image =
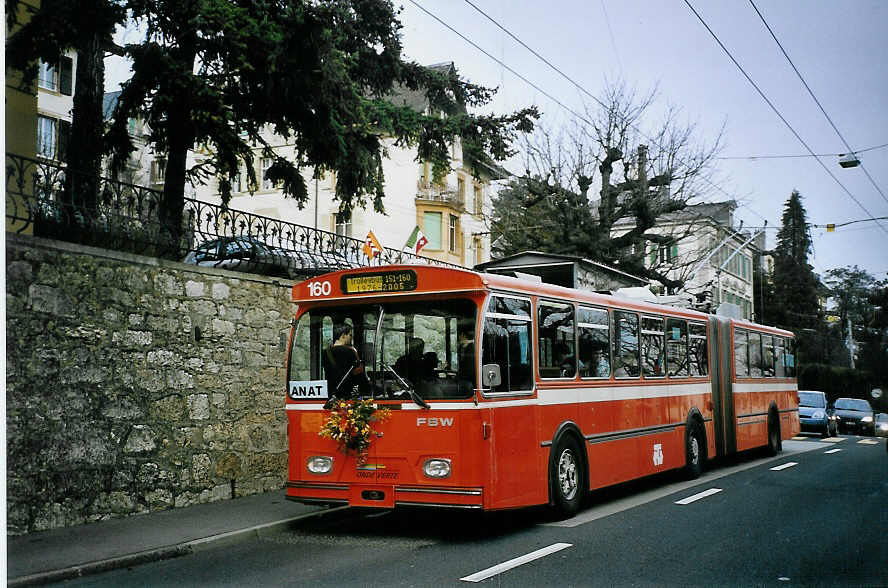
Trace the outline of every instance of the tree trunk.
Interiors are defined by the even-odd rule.
[[[99,180],[101,174],[103,117],[104,66],[101,39],[97,33],[87,38],[77,52],[76,83],[73,100],[72,123],[65,156],[67,164],[67,170],[64,193],[65,207],[68,212],[77,212],[89,219],[94,217],[97,211]]]
[[[167,113],[166,128],[168,150],[164,180],[164,186],[159,213],[159,218],[162,231],[169,236],[169,251],[163,252],[167,257],[180,258],[191,245],[183,242],[183,214],[188,152],[194,146],[195,132],[191,118],[192,103],[190,90],[192,85],[186,81],[191,77],[197,52],[197,35],[189,31],[181,40],[178,58],[182,78],[171,82],[171,94],[176,98],[171,102],[176,106]]]

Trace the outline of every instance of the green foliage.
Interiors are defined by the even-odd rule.
[[[168,205],[177,205],[173,196],[183,193],[185,181],[202,182],[214,176],[232,179],[244,161],[251,185],[258,183],[252,166],[255,147],[274,160],[268,178],[280,182],[285,193],[301,203],[309,197],[302,170],[335,171],[337,179],[336,196],[345,215],[354,207],[372,204],[376,211],[384,211],[382,161],[385,152],[383,138],[391,138],[399,146],[416,145],[421,159],[433,162],[436,176],[441,177],[450,169],[449,149],[454,139],[461,136],[468,156],[478,161],[508,157],[516,133],[528,130],[538,113],[531,108],[504,117],[478,116],[467,113],[465,108],[488,103],[493,91],[461,81],[453,70],[443,74],[402,60],[397,13],[389,0],[345,0],[336,2],[228,0],[129,0],[132,16],[147,27],[146,40],[125,49],[133,61],[133,78],[124,85],[107,139],[117,168],[123,165],[133,148],[126,130],[127,118],[140,115],[150,126],[155,150],[168,152],[165,192],[171,195]],[[425,113],[391,102],[392,95],[404,89],[422,92],[431,108]],[[295,148],[295,157],[288,161],[272,150],[264,132],[271,130]],[[203,145],[202,164],[186,172],[184,158],[173,155]],[[229,186],[222,180],[223,202],[230,197]]]
[[[872,402],[870,392],[875,385],[874,375],[869,372],[826,364],[818,363],[801,364],[798,377],[799,389],[806,390],[819,390],[825,392],[830,403],[840,397],[862,398]]]

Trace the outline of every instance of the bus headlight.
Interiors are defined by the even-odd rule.
[[[451,473],[451,459],[436,458],[425,460],[423,467],[423,471],[426,476],[432,478],[441,479],[449,477]]]
[[[331,473],[333,462],[333,458],[329,456],[312,456],[307,461],[307,470],[311,473],[321,475]]]

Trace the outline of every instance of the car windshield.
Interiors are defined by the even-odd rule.
[[[364,364],[369,381],[358,393],[378,399],[401,399],[411,401],[441,399],[463,399],[471,397],[475,386],[474,346],[476,305],[468,299],[451,300],[427,300],[419,302],[393,302],[380,305],[358,305],[316,308],[302,315],[297,324],[290,356],[288,382],[326,381],[324,355],[333,342],[333,331],[344,324],[352,328],[353,335],[352,344]]]
[[[799,391],[799,402],[800,406],[815,408],[825,408],[826,406],[825,397],[823,393],[819,392],[807,392]]]
[[[835,408],[838,409],[871,412],[871,408],[867,401],[859,399],[855,399],[841,398],[836,401]]]

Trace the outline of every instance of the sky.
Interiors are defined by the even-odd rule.
[[[712,202],[734,198],[739,204],[734,220],[744,222],[744,230],[766,225],[767,247],[774,247],[785,203],[794,189],[800,192],[809,224],[818,225],[851,223],[828,233],[825,227],[812,226],[813,255],[809,258],[817,273],[854,264],[880,279],[888,278],[888,217],[888,192],[888,6],[883,0],[866,1],[780,0],[600,0],[543,2],[527,0],[402,0],[404,58],[426,64],[453,61],[463,79],[500,90],[489,110],[502,113],[537,104],[549,125],[572,124],[573,111],[581,113],[611,80],[621,79],[641,92],[658,88],[658,104],[678,106],[704,142],[711,142],[722,131],[723,147],[715,167],[716,185],[703,199]],[[784,124],[691,10],[691,5],[789,125]],[[857,154],[863,167],[841,168],[838,155],[850,150],[857,151],[883,146]],[[757,13],[756,7],[825,111],[825,117]],[[566,79],[502,29],[507,31],[571,79]],[[518,159],[506,166],[517,174],[524,168]],[[763,158],[776,155],[803,155],[807,157]]]

